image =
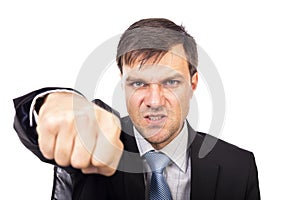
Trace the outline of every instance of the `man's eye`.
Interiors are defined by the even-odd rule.
[[[133,82],[132,85],[133,87],[137,88],[145,86],[145,83],[141,82]]]
[[[169,80],[165,81],[164,85],[167,86],[171,87],[176,86],[180,83],[178,80]]]

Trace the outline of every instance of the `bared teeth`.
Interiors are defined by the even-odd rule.
[[[149,119],[153,121],[159,120],[163,117],[159,116],[149,116]]]

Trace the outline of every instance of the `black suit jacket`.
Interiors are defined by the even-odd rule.
[[[210,200],[255,200],[260,199],[260,195],[258,181],[258,175],[254,157],[252,153],[242,149],[206,134],[194,131],[188,124],[188,129],[191,160],[191,199]],[[72,196],[72,199],[82,199],[86,200],[101,199],[111,199],[115,200],[120,199],[124,200],[145,199],[145,186],[143,173],[134,173],[135,169],[139,171],[142,167],[142,160],[137,156],[133,156],[129,153],[124,153],[119,164],[119,169],[113,176],[109,177],[94,174],[86,175],[71,167],[64,168],[58,167],[55,168],[55,178],[52,198],[65,199]],[[54,161],[45,159],[41,153],[38,146],[35,126],[29,127],[29,108],[34,97],[41,92],[55,88],[45,88],[30,93],[14,100],[16,111],[14,126],[23,144],[43,161],[56,165]],[[121,119],[122,128],[121,139],[124,145],[124,152],[132,152],[138,154],[138,150],[136,142],[133,136],[133,126],[129,116]],[[199,152],[205,137],[209,137],[216,142],[213,149],[203,158],[199,158]],[[108,106],[99,100],[95,100],[96,104],[111,112],[115,112]],[[37,103],[36,110],[42,105],[44,99],[40,99]]]

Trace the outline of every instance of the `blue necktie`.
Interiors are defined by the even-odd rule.
[[[167,183],[163,175],[163,171],[165,167],[169,164],[170,160],[170,158],[164,154],[159,152],[149,151],[144,156],[152,171],[152,175],[151,180],[149,191],[149,199],[152,200],[172,200],[171,193]]]

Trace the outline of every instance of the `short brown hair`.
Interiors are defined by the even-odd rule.
[[[141,63],[141,66],[151,58],[156,62],[160,60],[174,45],[182,44],[184,49],[186,58],[189,66],[189,70],[191,77],[197,70],[198,60],[198,56],[196,43],[193,37],[188,34],[183,26],[178,26],[173,22],[167,19],[161,18],[149,18],[147,19],[143,19],[132,24],[123,34],[120,39],[118,46],[116,60],[118,66],[122,74],[122,66],[125,64],[130,65],[138,61]]]

